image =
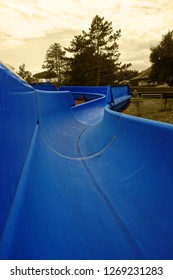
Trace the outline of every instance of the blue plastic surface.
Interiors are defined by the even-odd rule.
[[[41,82],[39,83],[31,83],[31,86],[36,89],[38,90],[53,91],[57,91],[58,89],[57,90],[56,86],[49,82]]]
[[[1,222],[0,259],[169,259],[173,259],[173,182],[173,150],[172,146],[173,136],[173,126],[166,124],[128,116],[110,109],[108,93],[91,91],[91,95],[96,93],[101,94],[98,98],[74,107],[74,100],[69,88],[60,89],[57,93],[35,90],[19,79],[1,64],[0,71],[1,82],[0,87],[0,146],[1,150],[0,159],[0,218]],[[115,105],[121,104],[122,100],[129,99],[127,87],[114,89],[113,101]],[[88,93],[88,89],[82,89],[78,91]],[[107,87],[108,92],[112,87]]]

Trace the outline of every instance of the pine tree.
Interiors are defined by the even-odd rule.
[[[53,43],[49,48],[46,53],[44,64],[43,63],[42,68],[47,70],[49,73],[54,72],[57,74],[58,84],[61,85],[63,81],[65,65],[66,65],[65,60],[65,51],[63,50],[61,45],[57,43]]]
[[[106,73],[107,79],[109,76],[108,71],[110,71],[110,79],[113,83],[112,79],[114,76],[116,69],[119,64],[116,64],[118,60],[120,55],[118,51],[118,46],[117,41],[119,38],[121,34],[120,30],[116,31],[116,33],[113,33],[112,22],[104,21],[104,17],[100,18],[97,14],[93,20],[89,29],[89,33],[88,34],[91,44],[91,46],[93,46],[95,54],[96,68],[97,73],[96,76],[96,85],[99,85]]]
[[[103,16],[101,19],[98,15],[94,17],[88,32],[82,31],[81,35],[75,37],[70,43],[70,47],[65,49],[73,55],[69,60],[70,65],[69,78],[69,83],[73,84],[86,85],[100,85],[113,84],[115,80],[116,74],[117,69],[120,67],[120,63],[118,61],[120,55],[119,52],[117,41],[120,37],[121,31],[119,30],[113,33],[112,23],[105,21]]]
[[[75,36],[73,40],[71,41],[70,46],[70,47],[65,49],[73,55],[68,60],[68,61],[70,68],[68,72],[69,78],[69,84],[76,85],[76,84],[81,85],[92,85],[93,83],[92,79],[93,67],[93,59],[94,53],[93,49],[90,45],[90,44],[84,32],[83,31],[82,35]]]

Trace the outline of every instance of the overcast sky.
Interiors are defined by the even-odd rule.
[[[0,0],[0,60],[13,66],[18,70],[19,65],[25,63],[28,71],[29,69],[33,74],[40,71],[47,51],[51,44],[56,42],[65,47],[70,45],[70,41],[83,30],[87,31],[91,24],[93,18],[97,15],[104,17],[106,21],[112,22],[114,32],[121,28],[121,37],[119,41],[120,61],[124,63],[132,62],[132,68],[140,71],[144,70],[150,66],[149,58],[150,52],[150,47],[158,44],[162,40],[162,35],[173,29],[173,0],[150,0],[146,1],[134,0],[101,0],[97,1],[89,0]]]

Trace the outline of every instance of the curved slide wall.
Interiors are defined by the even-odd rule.
[[[6,178],[13,175],[13,171],[7,175],[3,168],[8,164],[9,171],[14,168],[16,160],[15,153],[21,159],[21,165],[17,172],[19,179],[10,184],[16,189],[10,200],[1,200],[1,204],[9,203],[8,211],[0,212],[6,224],[1,227],[0,259],[173,259],[173,221],[172,217],[173,207],[172,163],[173,155],[172,143],[173,137],[173,126],[128,116],[112,111],[109,105],[105,106],[103,115],[92,125],[86,122],[80,121],[80,115],[77,108],[85,110],[85,104],[74,107],[72,97],[69,91],[59,93],[35,91],[35,101],[24,107],[26,96],[33,96],[33,93],[21,93],[21,103],[15,101],[4,117],[1,104],[1,114],[6,120],[4,132],[1,136],[4,150],[15,144],[13,152],[1,158],[5,163],[1,167],[3,182],[0,189],[3,196],[10,185]],[[19,118],[12,124],[10,117],[17,108],[27,112],[27,107],[30,112],[30,116]],[[10,130],[20,131],[20,145],[16,146],[19,140],[15,135],[7,137]],[[96,99],[95,106],[97,107],[100,101]],[[26,122],[30,123],[26,127],[21,125]],[[6,141],[2,140],[6,134]],[[14,94],[18,99],[18,94]]]
[[[37,114],[35,92],[33,88],[23,81],[2,64],[0,64],[0,236],[1,236],[9,211],[17,186],[20,180],[21,173],[29,150],[30,145],[34,132],[38,117]]]

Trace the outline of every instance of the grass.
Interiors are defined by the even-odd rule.
[[[173,99],[168,99],[166,106],[166,109],[163,101],[161,107],[161,100],[156,98],[152,99],[143,99],[143,106],[140,98],[133,98],[131,101],[130,105],[124,112],[124,113],[140,117],[154,120],[171,124],[173,124]]]

